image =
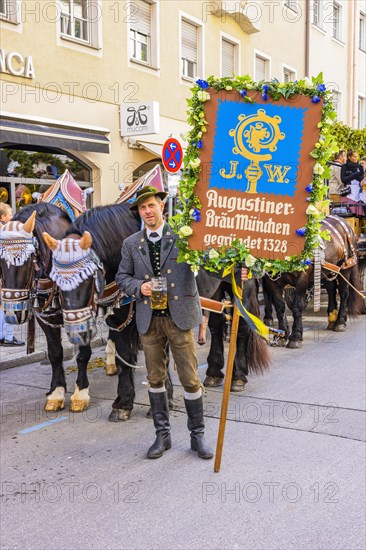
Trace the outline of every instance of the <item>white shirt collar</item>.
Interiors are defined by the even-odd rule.
[[[154,230],[146,229],[147,238],[152,241],[155,242],[161,239],[163,234],[164,225],[164,221],[161,226],[157,229]],[[153,231],[159,235],[159,237],[151,238],[150,239],[150,235]]]

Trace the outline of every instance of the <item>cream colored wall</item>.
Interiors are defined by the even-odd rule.
[[[254,76],[254,48],[271,56],[272,67],[271,76],[282,79],[282,64],[296,69],[298,78],[304,77],[305,68],[305,3],[300,0],[301,16],[297,22],[289,22],[296,14],[285,11],[282,0],[270,3],[257,0],[255,4],[260,7],[260,16],[257,25],[261,32],[246,34],[235,20],[228,16],[217,17],[207,13],[207,2],[166,0],[160,1],[159,33],[160,39],[159,72],[143,69],[129,61],[125,2],[102,0],[103,11],[102,26],[102,49],[98,50],[74,44],[59,37],[52,3],[27,0],[21,28],[2,23],[2,46],[7,51],[17,51],[23,55],[32,55],[37,78],[32,80],[2,74],[2,81],[15,83],[15,93],[6,95],[2,110],[84,124],[106,127],[110,130],[111,154],[86,153],[79,156],[92,165],[95,182],[95,202],[107,203],[118,197],[117,183],[131,181],[131,174],[138,166],[154,157],[149,152],[131,149],[119,136],[119,105],[134,99],[140,102],[155,100],[159,102],[161,116],[170,118],[173,130],[175,120],[186,121],[186,99],[191,96],[190,84],[182,83],[180,76],[179,37],[179,20],[181,11],[204,22],[205,50],[205,70],[201,77],[220,74],[220,30],[241,42],[241,74],[249,73]],[[329,38],[312,29],[311,73],[324,72],[325,80],[339,83],[342,90],[347,90],[346,70],[339,70],[347,65],[347,48],[334,43]],[[58,102],[52,102],[52,92],[44,93],[53,81],[60,91]],[[98,86],[100,97],[98,102],[90,100],[95,91],[94,82]],[[357,85],[365,86],[361,70]],[[70,82],[74,82],[74,94],[70,96]],[[38,9],[38,22],[31,12]],[[41,10],[46,4],[48,19]],[[38,87],[37,97],[29,93]]]

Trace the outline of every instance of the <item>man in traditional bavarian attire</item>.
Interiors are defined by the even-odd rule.
[[[122,258],[116,278],[117,285],[128,295],[136,297],[136,319],[145,355],[149,386],[149,396],[156,433],[156,440],[147,453],[147,458],[158,458],[171,447],[168,401],[165,388],[166,368],[166,343],[170,345],[180,381],[184,389],[184,399],[188,417],[188,428],[191,434],[191,449],[197,451],[199,458],[212,459],[213,453],[204,440],[204,422],[201,383],[198,375],[193,328],[201,323],[201,308],[194,274],[186,263],[177,263],[178,251],[176,245],[177,236],[163,219],[164,199],[168,194],[148,185],[137,192],[136,199],[129,208],[138,211],[145,226],[143,230],[129,237],[122,244]],[[151,310],[151,281],[152,277],[166,277],[168,298],[166,310]]]

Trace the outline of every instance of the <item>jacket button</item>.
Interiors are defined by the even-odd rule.
[[[170,286],[174,288],[175,287],[175,283],[171,283],[171,285]]]
[[[147,305],[148,303],[148,301],[146,300],[144,300],[144,304]]]
[[[145,279],[149,279],[149,275],[145,275]]]
[[[171,274],[172,272],[171,268],[170,270],[169,268],[167,271],[168,274]]]
[[[178,296],[174,296],[174,300],[177,301],[178,300]]]

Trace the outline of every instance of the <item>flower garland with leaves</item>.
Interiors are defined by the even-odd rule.
[[[265,272],[272,276],[285,272],[304,270],[311,264],[314,249],[318,246],[321,239],[329,239],[329,231],[321,231],[321,223],[325,216],[324,210],[330,201],[326,200],[328,187],[324,184],[324,179],[329,177],[330,169],[326,163],[336,150],[336,145],[332,136],[331,127],[337,116],[332,104],[332,94],[323,83],[323,76],[321,72],[317,77],[307,78],[293,82],[281,83],[277,80],[256,82],[248,75],[220,79],[212,76],[206,80],[198,80],[192,89],[193,95],[188,101],[188,121],[192,128],[188,136],[188,145],[183,163],[184,170],[179,186],[179,201],[177,213],[170,221],[180,237],[178,241],[179,253],[178,261],[189,263],[194,271],[203,266],[208,270],[217,272],[223,270],[227,273],[235,264],[241,264],[250,268],[255,276],[262,276]],[[203,104],[210,100],[209,87],[216,91],[225,90],[237,90],[243,102],[253,103],[253,99],[248,96],[248,91],[260,91],[264,102],[270,98],[274,101],[299,95],[311,96],[312,103],[318,103],[324,98],[321,120],[318,125],[320,129],[320,136],[311,155],[316,160],[313,170],[313,178],[306,188],[310,195],[307,211],[308,221],[305,227],[298,230],[298,234],[306,237],[305,246],[301,256],[288,256],[283,260],[270,260],[255,258],[245,244],[240,243],[238,239],[234,240],[231,245],[218,248],[209,248],[205,251],[191,250],[188,245],[188,238],[193,232],[191,225],[192,221],[200,221],[201,204],[195,192],[200,170],[199,152],[202,147],[202,139],[207,130]]]

